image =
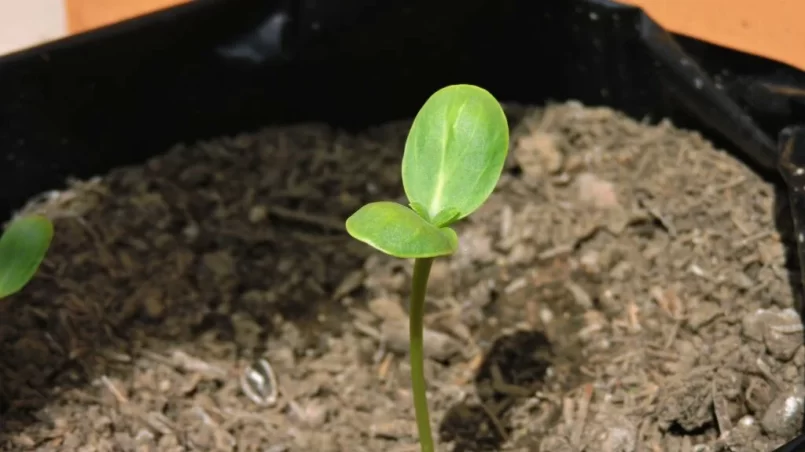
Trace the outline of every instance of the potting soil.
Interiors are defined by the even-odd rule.
[[[32,203],[27,210],[49,213],[56,221],[55,242],[37,278],[21,293],[0,303],[0,394],[2,450],[127,451],[417,452],[407,359],[407,300],[412,262],[389,258],[348,237],[343,221],[366,201],[404,200],[399,167],[410,121],[402,121],[351,134],[320,124],[279,127],[177,147],[141,166],[123,168]],[[484,207],[458,226],[460,251],[434,264],[427,302],[427,364],[431,414],[441,451],[631,452],[636,451],[768,451],[795,435],[803,424],[805,349],[792,283],[799,276],[787,252],[787,212],[774,187],[696,133],[679,130],[669,123],[643,125],[614,111],[571,103],[541,108],[509,107],[512,126],[511,152],[499,187]]]

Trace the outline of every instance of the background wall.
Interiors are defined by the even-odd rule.
[[[630,4],[642,7],[646,13],[670,31],[733,49],[779,61],[805,71],[805,1],[799,0],[617,0],[621,3]]]
[[[9,53],[72,34],[78,33],[185,2],[190,0],[0,0],[0,55]]]

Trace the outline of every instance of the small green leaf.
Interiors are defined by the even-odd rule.
[[[40,216],[29,216],[13,220],[0,239],[0,299],[20,291],[31,279],[38,269],[50,245],[53,235],[53,225],[47,218]]]
[[[373,202],[364,206],[346,220],[346,229],[351,236],[391,256],[401,258],[425,258],[443,256],[452,254],[457,250],[458,240],[456,232],[449,228],[438,228],[421,217],[413,210],[396,202]]]
[[[411,208],[412,209],[421,217],[427,221],[430,221],[430,217],[428,212],[426,208],[420,204],[415,202],[413,202],[409,204]]]
[[[431,219],[447,209],[453,208],[460,212],[457,221],[472,213],[484,203],[497,185],[508,151],[509,132],[507,120],[500,104],[488,91],[474,85],[452,85],[439,90],[428,99],[415,118],[407,139],[402,164],[402,175],[405,192],[410,202],[423,206]]]
[[[454,208],[447,208],[439,213],[433,218],[432,222],[435,226],[440,227],[446,227],[458,220],[460,216],[461,212]]]

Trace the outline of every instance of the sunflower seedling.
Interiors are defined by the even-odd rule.
[[[426,102],[415,117],[406,141],[402,163],[402,179],[409,206],[387,201],[373,202],[362,207],[346,220],[346,229],[352,237],[394,257],[414,260],[409,312],[410,357],[413,399],[422,452],[434,452],[434,447],[429,418],[424,371],[423,330],[423,315],[426,290],[433,258],[454,254],[458,248],[458,236],[450,226],[474,212],[486,201],[496,187],[508,152],[509,132],[507,119],[498,101],[487,90],[471,85],[451,85],[436,91]]]
[[[53,225],[47,218],[37,215],[32,215],[19,218],[12,221],[0,237],[0,299],[10,296],[21,290],[32,278],[38,269],[47,252],[53,236]]]

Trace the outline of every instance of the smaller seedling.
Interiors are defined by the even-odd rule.
[[[434,448],[429,418],[424,371],[423,332],[423,310],[429,275],[434,257],[453,255],[458,248],[458,236],[450,226],[474,212],[488,199],[498,182],[508,151],[509,131],[506,117],[498,101],[487,90],[471,85],[452,85],[439,90],[428,99],[415,118],[406,141],[402,164],[402,180],[410,208],[397,203],[383,201],[366,204],[346,220],[346,229],[351,236],[393,257],[414,259],[409,324],[411,372],[414,404],[422,452],[433,452]]]
[[[36,215],[23,217],[13,220],[0,237],[0,299],[10,296],[21,290],[32,278],[38,269],[50,245],[53,235],[53,225],[47,218]]]

